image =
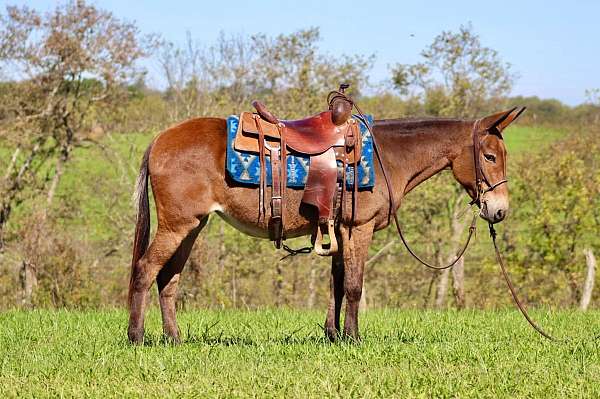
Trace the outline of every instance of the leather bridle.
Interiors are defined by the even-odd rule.
[[[390,222],[390,215],[394,220],[399,237],[410,254],[419,262],[426,267],[437,270],[441,270],[449,268],[456,264],[465,253],[476,230],[477,215],[474,213],[469,229],[469,234],[465,243],[453,261],[448,264],[443,266],[433,265],[423,260],[412,250],[404,236],[398,218],[396,210],[397,209],[393,194],[393,190],[387,169],[383,161],[382,154],[370,124],[360,108],[349,96],[342,92],[336,91],[331,91],[328,97],[332,96],[343,97],[355,108],[358,113],[357,118],[361,120],[371,134],[374,150],[382,170],[383,175],[388,191],[389,202],[388,223]],[[474,122],[472,130],[473,152],[475,175],[475,197],[469,204],[471,207],[474,203],[480,208],[483,195],[494,190],[503,184],[508,183],[506,176],[506,163],[504,163],[504,179],[492,184],[490,182],[481,163],[481,142],[479,136],[481,129],[482,119],[478,119]],[[516,108],[513,108],[497,121],[495,125],[484,130],[497,129],[498,124],[502,123]],[[496,133],[500,137],[500,133],[498,130]]]
[[[431,269],[438,270],[448,269],[456,264],[462,257],[466,251],[476,230],[477,214],[474,214],[469,227],[469,233],[465,243],[458,252],[456,258],[451,262],[442,266],[438,265],[434,265],[424,260],[415,253],[410,246],[404,236],[396,211],[396,206],[393,194],[393,190],[387,169],[384,164],[381,152],[370,126],[367,122],[359,108],[354,104],[363,122],[369,130],[373,139],[373,145],[388,189],[388,193],[390,209],[388,215],[388,223],[390,214],[394,220],[397,231],[400,238],[409,253],[421,264]],[[475,174],[475,197],[469,204],[471,207],[474,203],[480,208],[483,195],[508,182],[506,178],[506,162],[504,170],[504,179],[491,185],[488,179],[481,163],[481,145],[480,136],[482,119],[478,119],[474,122],[472,131],[473,149],[473,154]]]
[[[483,195],[494,190],[503,184],[508,183],[506,176],[506,161],[504,164],[504,179],[492,184],[486,174],[481,162],[481,142],[479,138],[479,135],[481,131],[481,119],[479,119],[474,122],[472,132],[474,165],[475,173],[475,185],[476,193],[474,198],[470,203],[470,205],[476,204],[480,208]],[[499,130],[496,135],[500,136]],[[488,187],[484,188],[484,183]],[[496,129],[494,126],[490,129]]]

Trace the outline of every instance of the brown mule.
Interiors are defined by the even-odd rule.
[[[138,343],[143,340],[145,299],[153,281],[157,281],[165,335],[178,342],[179,336],[175,315],[175,300],[179,277],[196,237],[205,225],[209,214],[215,212],[238,230],[255,237],[269,238],[265,218],[259,219],[259,201],[258,188],[241,187],[232,182],[225,170],[226,144],[226,120],[217,118],[200,118],[186,121],[159,134],[145,152],[138,180],[138,211],[129,290],[130,314],[128,336],[131,342]],[[394,191],[394,203],[399,207],[402,198],[416,186],[444,169],[450,168],[456,179],[473,198],[477,198],[472,135],[474,121],[451,119],[431,119],[409,120],[398,119],[375,121],[374,133]],[[385,228],[390,221],[388,192],[380,164],[376,166],[376,184],[372,191],[359,191],[358,196],[361,205],[350,233],[350,220],[342,218],[337,234],[341,249],[332,259],[330,300],[325,325],[325,333],[333,341],[340,332],[340,313],[343,296],[347,303],[343,334],[358,340],[358,307],[363,287],[363,267],[374,231]],[[479,120],[480,152],[480,165],[486,176],[492,183],[506,178],[506,150],[500,134],[519,114],[518,109],[494,114]],[[310,235],[315,226],[314,214],[303,211],[302,190],[286,189],[286,237]],[[482,195],[480,217],[496,224],[504,218],[508,209],[508,187],[504,184]],[[156,234],[149,247],[150,211],[148,199],[148,178],[151,182],[156,205],[158,222]]]

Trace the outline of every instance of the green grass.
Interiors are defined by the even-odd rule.
[[[543,127],[517,125],[507,128],[503,135],[509,154],[528,152],[539,150],[543,146],[559,139],[566,135],[565,131]]]
[[[472,397],[600,397],[600,342],[583,341],[593,335],[600,321],[600,312],[533,312],[541,323],[557,334],[567,333],[578,338],[566,343],[552,343],[536,335],[516,312],[451,311],[445,312],[417,311],[369,311],[361,316],[363,343],[331,344],[322,338],[319,325],[323,318],[323,313],[291,310],[182,312],[179,319],[184,341],[182,345],[172,346],[161,339],[159,313],[154,309],[148,316],[146,344],[142,346],[130,346],[125,339],[127,316],[123,311],[72,312],[64,311],[11,311],[0,314],[0,388],[3,397],[89,396],[200,397]]]

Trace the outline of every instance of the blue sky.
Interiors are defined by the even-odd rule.
[[[386,1],[382,0],[344,1],[312,0],[299,1],[267,0],[245,1],[223,0],[217,1],[165,0],[96,0],[94,4],[111,11],[121,18],[136,22],[143,32],[159,33],[168,40],[179,42],[184,40],[186,32],[210,46],[222,30],[227,34],[251,34],[262,32],[271,35],[286,33],[313,26],[320,27],[322,39],[320,49],[331,54],[376,54],[376,62],[371,74],[373,82],[389,78],[389,66],[398,62],[411,63],[419,61],[419,53],[441,30],[455,30],[462,24],[471,23],[485,46],[496,49],[504,60],[512,64],[519,77],[513,90],[514,95],[537,95],[544,98],[554,97],[572,105],[584,102],[586,89],[600,87],[600,1],[583,0],[573,1],[548,1],[507,0],[492,2],[459,0],[449,1]],[[0,0],[0,4],[26,4],[39,9],[50,9],[56,2],[47,0],[13,1]],[[152,68],[150,73],[157,74],[159,69]]]

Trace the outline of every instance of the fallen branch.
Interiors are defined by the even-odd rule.
[[[366,267],[374,263],[380,258],[384,255],[383,254],[397,242],[398,241],[394,240],[389,242],[385,245],[373,256],[365,262],[365,267]]]

